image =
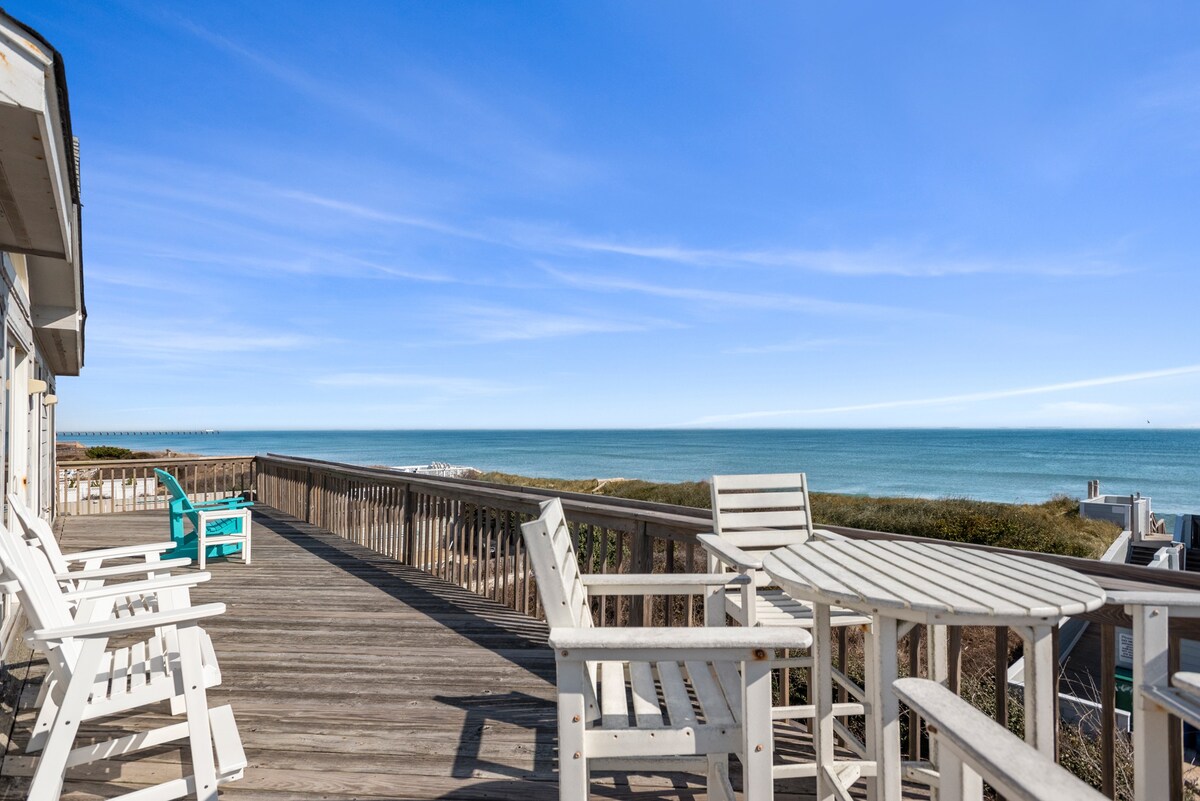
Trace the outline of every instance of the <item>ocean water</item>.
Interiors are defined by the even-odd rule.
[[[1088,479],[1100,479],[1102,492],[1146,494],[1158,513],[1200,512],[1200,430],[967,430],[963,429],[739,430],[636,430],[232,431],[201,435],[163,435],[75,436],[65,433],[60,438],[146,450],[163,450],[208,455],[277,453],[367,465],[409,465],[439,461],[531,476],[573,478],[618,477],[665,481],[700,480],[713,474],[806,471],[813,490],[841,493],[925,497],[961,497],[1004,502],[1039,502],[1059,494],[1084,496]]]

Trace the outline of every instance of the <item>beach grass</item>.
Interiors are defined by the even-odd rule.
[[[1064,495],[1039,504],[1008,504],[960,498],[927,499],[811,493],[814,518],[818,525],[839,526],[977,544],[1091,558],[1099,558],[1120,533],[1120,527],[1109,522],[1079,518],[1079,500]],[[496,483],[634,499],[706,509],[710,508],[710,490],[707,482],[660,483],[625,479],[588,479],[576,480],[535,478],[495,472],[480,473],[475,478]]]

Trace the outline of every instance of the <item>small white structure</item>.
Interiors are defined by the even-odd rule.
[[[448,463],[435,461],[425,465],[393,466],[392,470],[436,477],[448,477],[453,478],[466,476],[478,472],[475,467],[454,465]]]
[[[1099,481],[1094,480],[1088,482],[1088,497],[1080,502],[1079,517],[1086,519],[1104,520],[1120,525],[1122,530],[1131,532],[1133,542],[1137,543],[1147,539],[1162,539],[1169,540],[1155,520],[1151,508],[1151,499],[1138,493],[1131,495],[1108,495],[1100,494]]]

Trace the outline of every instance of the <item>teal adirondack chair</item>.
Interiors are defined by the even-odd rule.
[[[249,564],[251,559],[251,502],[238,497],[195,503],[188,497],[175,477],[164,470],[154,469],[158,480],[169,491],[170,529],[171,537],[177,544],[170,554],[174,557],[187,557],[197,560],[200,568],[204,570],[206,559],[228,556],[241,551],[244,563]],[[191,531],[186,531],[185,522],[191,524]]]

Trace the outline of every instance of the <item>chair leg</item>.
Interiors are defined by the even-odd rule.
[[[588,760],[584,745],[585,720],[584,682],[588,680],[585,664],[580,662],[560,662],[557,666],[559,755],[559,801],[580,801],[587,799],[589,791]]]
[[[79,729],[85,708],[107,644],[107,638],[95,638],[84,642],[75,666],[75,676],[65,689],[61,703],[52,721],[45,743],[29,788],[28,801],[54,801],[59,798],[65,776],[66,764]]]
[[[56,679],[52,676],[47,676],[39,693],[38,706],[38,713],[30,739],[25,749],[26,753],[33,753],[44,748],[48,737],[59,709],[59,705],[54,693]]]
[[[706,790],[708,798],[717,801],[737,801],[730,784],[727,754],[709,754],[708,759],[708,766]]]
[[[198,625],[192,624],[180,628],[178,635],[180,650],[180,665],[187,719],[193,773],[197,801],[217,801],[218,793],[214,751],[209,722],[207,696],[202,673],[202,651],[200,645],[200,630]]]
[[[206,538],[207,520],[201,512],[198,516],[198,524],[196,528],[198,552],[198,565],[200,570],[204,570],[206,566],[206,553],[207,549],[206,542]]]
[[[243,520],[244,535],[243,556],[244,562],[247,566],[251,564],[251,516],[248,510]]]
[[[741,757],[744,769],[743,784],[746,801],[770,801],[773,796],[772,694],[770,661],[765,659],[744,662],[743,673],[743,723],[744,749]]]

